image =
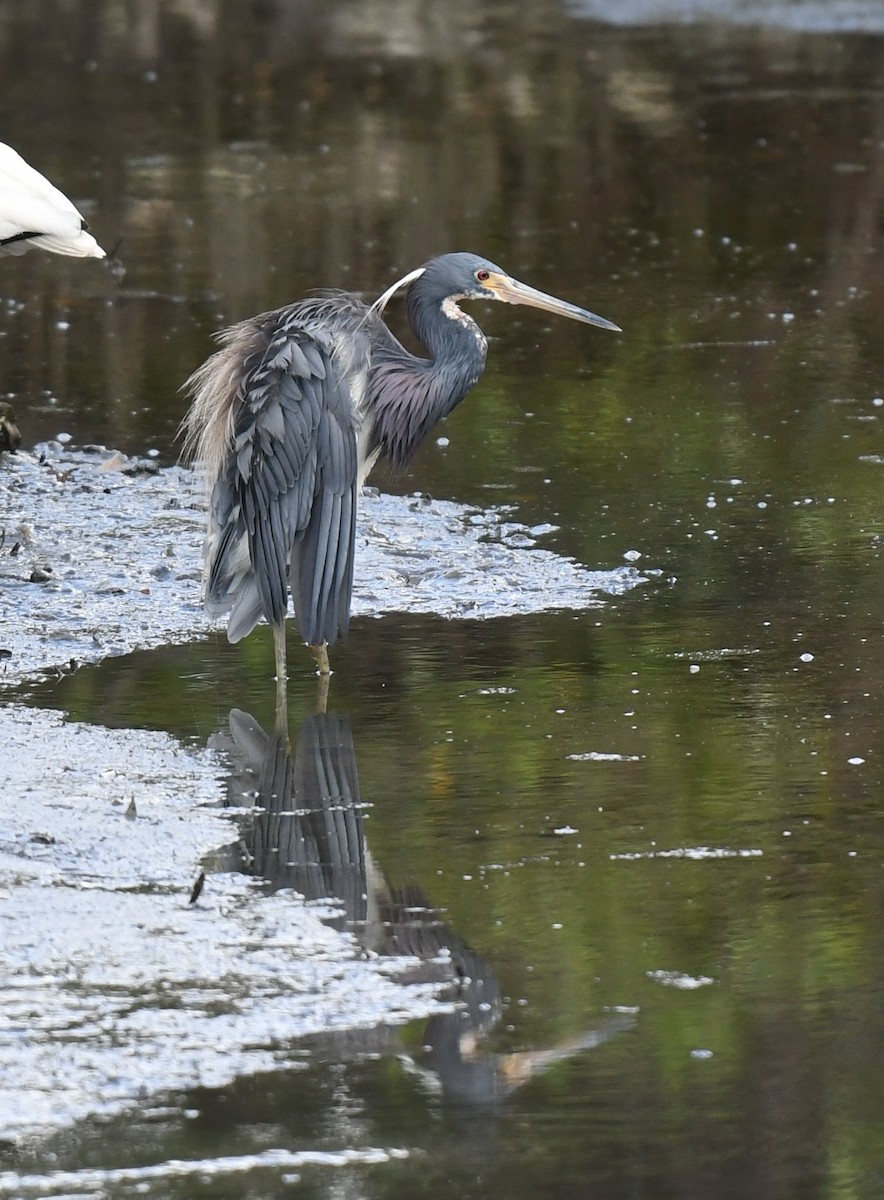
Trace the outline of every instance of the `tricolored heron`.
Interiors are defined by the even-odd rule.
[[[0,143],[0,255],[19,255],[34,246],[63,255],[104,258],[105,252],[89,232],[85,220],[70,200],[8,145]]]
[[[361,484],[380,455],[404,468],[433,427],[461,402],[483,372],[488,344],[477,323],[458,306],[461,300],[493,300],[532,306],[617,332],[612,322],[518,282],[488,260],[468,252],[440,255],[396,282],[371,306],[346,292],[325,292],[244,321],[217,335],[223,344],[186,382],[194,401],[185,422],[187,451],[203,464],[210,495],[205,560],[205,608],[211,617],[228,613],[228,640],[239,641],[264,617],[273,627],[278,687],[285,688],[285,621],[290,589],[300,630],[324,675],[329,671],[327,647],[347,633],[351,602],[357,497]],[[426,359],[409,354],[380,317],[395,291],[404,286],[407,321],[430,355]]]

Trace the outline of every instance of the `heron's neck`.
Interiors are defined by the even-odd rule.
[[[432,429],[461,402],[480,377],[485,365],[487,342],[477,324],[459,308],[452,298],[443,299],[408,308],[409,324],[431,355],[429,359],[415,357],[398,344],[384,347],[374,358],[366,407],[371,426],[370,446],[379,449],[398,467],[405,467]]]
[[[435,366],[455,361],[471,367],[479,375],[484,367],[487,351],[487,340],[476,322],[458,306],[458,297],[447,296],[436,299],[417,297],[413,288],[407,296],[406,311],[409,324],[429,352]],[[472,386],[474,379],[466,387]]]

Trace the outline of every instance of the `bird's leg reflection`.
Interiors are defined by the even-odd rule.
[[[277,687],[274,734],[277,739],[284,743],[287,753],[291,753],[288,728],[288,701],[286,689]]]
[[[236,769],[227,782],[231,805],[254,804],[254,811],[246,826],[237,866],[263,880],[270,890],[291,889],[308,901],[325,901],[339,910],[333,924],[354,934],[364,953],[402,960],[397,977],[402,984],[438,983],[441,997],[454,1001],[453,1010],[435,1015],[428,1023],[412,1069],[428,1075],[450,1100],[486,1105],[499,1101],[554,1064],[602,1043],[634,1023],[630,1014],[610,1016],[597,1026],[549,1047],[497,1054],[484,1043],[504,1013],[500,985],[489,963],[461,940],[433,911],[419,886],[392,888],[373,859],[367,843],[351,725],[348,717],[324,710],[326,693],[320,693],[320,709],[302,721],[293,755],[283,707],[278,708],[275,735],[267,735],[251,715],[235,708],[229,715],[230,740],[225,744]],[[364,1035],[377,1045],[378,1030],[348,1035],[350,1048]],[[397,1054],[404,1052],[392,1028],[387,1034]]]
[[[331,673],[327,673],[319,674],[317,681],[317,696],[315,710],[316,714],[325,714],[327,710]]]

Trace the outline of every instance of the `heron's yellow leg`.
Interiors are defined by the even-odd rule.
[[[273,632],[276,668],[276,688],[277,710],[286,706],[287,700],[287,675],[286,652],[285,624],[282,620],[279,624],[273,626]]]
[[[327,642],[319,645],[309,645],[308,648],[316,661],[319,675],[326,676],[332,673],[329,659]]]

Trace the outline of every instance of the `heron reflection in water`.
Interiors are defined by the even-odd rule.
[[[453,1011],[433,1015],[425,1028],[412,1066],[439,1085],[447,1099],[485,1106],[494,1105],[555,1064],[599,1046],[635,1023],[631,1013],[608,1014],[594,1026],[546,1047],[505,1053],[493,1052],[484,1042],[500,1022],[505,1010],[499,983],[490,962],[470,948],[433,910],[419,885],[392,887],[367,843],[352,729],[349,718],[323,709],[324,693],[320,695],[320,709],[303,720],[292,752],[284,710],[278,710],[275,733],[267,734],[250,714],[236,709],[229,714],[229,734],[215,740],[234,768],[228,783],[229,802],[237,809],[253,804],[252,814],[244,820],[241,840],[228,850],[220,870],[239,869],[265,882],[270,889],[292,892],[292,920],[296,922],[299,903],[326,901],[339,909],[338,927],[352,934],[366,953],[403,961],[396,978],[403,983],[437,983],[443,998],[454,1001]],[[362,1037],[373,1050],[385,1049],[400,1055],[406,1052],[392,1029],[348,1033],[348,1047],[359,1054]]]
[[[278,692],[286,687],[285,621],[290,591],[301,635],[316,657],[320,674],[329,673],[328,646],[347,633],[353,583],[356,508],[360,486],[379,457],[403,469],[432,429],[464,399],[484,370],[488,343],[477,323],[458,306],[463,300],[494,300],[531,306],[606,329],[620,331],[613,322],[516,281],[494,264],[470,252],[438,256],[396,282],[370,306],[348,292],[326,292],[241,322],[219,335],[223,345],[186,383],[194,401],[185,420],[186,450],[202,463],[210,496],[205,561],[205,606],[210,616],[228,615],[227,636],[233,643],[248,635],[263,616],[273,628]],[[409,325],[429,354],[425,359],[409,353],[380,316],[398,289],[406,287],[405,306]]]

